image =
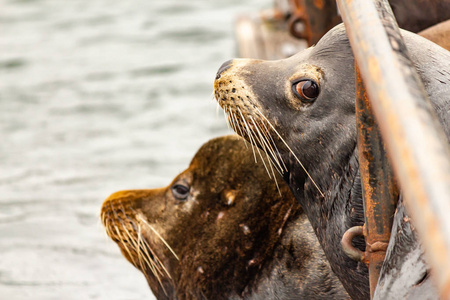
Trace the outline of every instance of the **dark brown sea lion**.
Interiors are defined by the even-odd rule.
[[[274,166],[278,168],[308,216],[333,270],[338,276],[353,299],[369,299],[368,271],[364,263],[354,261],[345,255],[339,242],[347,229],[364,223],[356,137],[354,71],[354,58],[343,25],[338,25],[324,36],[316,45],[284,60],[268,61],[245,59],[232,60],[223,64],[218,71],[214,85],[216,99],[223,108],[236,132],[266,152],[271,158]],[[426,88],[435,110],[448,136],[449,132],[450,82],[450,52],[415,34],[402,31],[410,55]],[[364,251],[364,241],[355,239],[355,246]]]
[[[157,299],[350,299],[337,278],[332,272],[307,218],[284,182],[279,175],[269,177],[264,166],[269,161],[253,155],[251,148],[246,148],[244,140],[237,136],[228,136],[211,140],[198,151],[187,170],[178,175],[168,187],[154,190],[133,190],[114,193],[103,204],[101,214],[102,221],[108,234],[119,246],[123,254],[133,265],[144,273],[151,288]]]
[[[400,27],[412,32],[418,32],[444,21],[450,19],[450,0],[388,0],[397,21]]]

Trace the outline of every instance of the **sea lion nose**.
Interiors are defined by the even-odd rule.
[[[229,60],[225,62],[224,62],[219,69],[216,75],[216,80],[220,78],[222,73],[227,70],[227,69],[231,67],[233,60]]]

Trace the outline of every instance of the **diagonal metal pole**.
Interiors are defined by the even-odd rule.
[[[378,123],[403,194],[417,230],[422,241],[442,298],[450,299],[450,219],[448,215],[450,211],[450,152],[448,142],[434,114],[423,85],[411,61],[392,12],[386,0],[336,0],[345,25],[349,39],[363,79]]]

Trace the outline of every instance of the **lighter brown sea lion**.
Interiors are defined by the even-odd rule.
[[[202,146],[193,159],[188,169],[177,176],[168,187],[159,189],[122,191],[112,194],[102,205],[101,218],[108,234],[119,246],[124,256],[137,268],[144,273],[151,288],[157,299],[350,299],[329,266],[306,217],[287,187],[278,175],[269,177],[263,164],[269,164],[266,159],[262,160],[253,154],[251,149],[247,148],[243,139],[237,136],[227,136],[214,139]]]
[[[449,20],[442,22],[426,29],[418,33],[420,35],[433,42],[437,44],[445,49],[450,51],[450,20]]]

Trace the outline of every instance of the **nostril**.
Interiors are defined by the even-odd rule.
[[[216,79],[218,79],[222,76],[220,75],[229,68],[231,67],[233,60],[229,60],[225,62],[224,62],[219,69],[216,76]]]

